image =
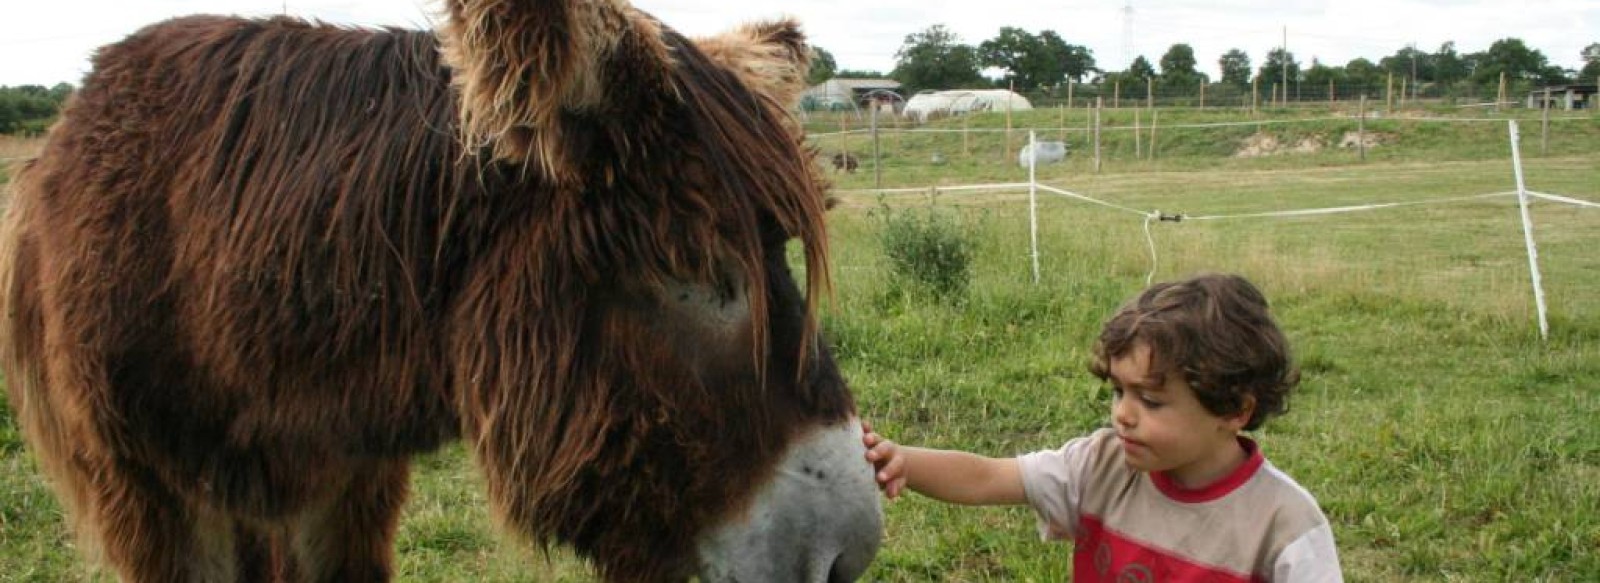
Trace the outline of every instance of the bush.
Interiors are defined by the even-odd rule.
[[[881,239],[885,253],[890,261],[891,276],[903,283],[924,290],[940,300],[953,300],[964,296],[972,275],[971,260],[974,243],[956,219],[931,207],[924,211],[912,210],[895,210],[883,205],[881,212],[884,224]]]

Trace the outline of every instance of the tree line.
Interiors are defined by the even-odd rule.
[[[1204,85],[1244,90],[1255,86],[1258,92],[1285,82],[1293,85],[1354,87],[1363,91],[1382,91],[1391,77],[1434,87],[1436,94],[1479,95],[1497,90],[1503,74],[1519,91],[1530,86],[1596,82],[1600,74],[1600,42],[1588,45],[1582,52],[1583,68],[1571,71],[1551,64],[1546,56],[1517,38],[1502,38],[1481,52],[1462,53],[1453,41],[1444,43],[1433,53],[1408,46],[1375,62],[1359,57],[1341,65],[1323,63],[1314,58],[1304,67],[1291,51],[1275,47],[1255,69],[1247,53],[1234,47],[1218,57],[1220,80],[1197,70],[1198,60],[1192,47],[1186,43],[1173,44],[1155,64],[1139,54],[1124,71],[1109,71],[1098,67],[1091,48],[1069,43],[1051,29],[1035,34],[1016,27],[1001,27],[998,36],[970,46],[944,25],[935,25],[907,36],[895,55],[895,68],[889,72],[838,70],[833,56],[817,47],[811,81],[815,84],[833,77],[887,77],[900,82],[907,96],[925,89],[961,89],[1012,87],[1023,92],[1051,91],[1069,82],[1119,86],[1123,91],[1141,95],[1152,82],[1169,91],[1195,90]],[[981,71],[994,68],[1004,73],[998,80],[985,77]]]
[[[42,133],[54,119],[61,106],[73,90],[73,85],[61,83],[49,88],[38,85],[0,86],[0,134]]]
[[[1255,86],[1259,92],[1284,82],[1316,88],[1332,85],[1364,92],[1382,91],[1391,75],[1436,88],[1430,94],[1461,95],[1492,95],[1504,74],[1518,93],[1533,85],[1586,84],[1600,81],[1600,42],[1588,44],[1580,55],[1584,65],[1579,71],[1552,65],[1544,54],[1514,37],[1497,40],[1483,52],[1461,53],[1453,42],[1445,42],[1433,53],[1408,46],[1375,62],[1359,57],[1341,65],[1329,65],[1314,59],[1304,68],[1292,53],[1282,48],[1272,49],[1257,69],[1243,49],[1229,49],[1217,59],[1222,78],[1214,80],[1197,70],[1198,60],[1190,44],[1173,44],[1155,64],[1139,54],[1124,71],[1106,71],[1097,65],[1092,49],[1070,43],[1050,29],[1035,34],[1016,27],[1002,27],[996,37],[969,46],[944,25],[935,25],[907,36],[896,53],[896,67],[888,73],[840,69],[832,54],[817,46],[810,80],[813,85],[831,78],[891,78],[901,83],[903,94],[910,95],[925,89],[960,89],[1012,87],[1025,92],[1052,92],[1069,82],[1119,87],[1127,95],[1142,95],[1153,82],[1166,91],[1192,91],[1203,85],[1237,93]],[[74,88],[62,82],[50,88],[38,85],[0,86],[0,134],[43,133]],[[983,76],[983,69],[995,69],[1005,72],[998,81]]]

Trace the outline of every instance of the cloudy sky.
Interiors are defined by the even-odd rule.
[[[888,71],[906,35],[943,23],[970,45],[994,37],[1001,26],[1017,26],[1031,31],[1054,30],[1070,43],[1090,47],[1102,69],[1120,70],[1137,54],[1155,62],[1174,43],[1191,44],[1202,71],[1218,77],[1216,59],[1231,47],[1244,50],[1258,67],[1268,51],[1284,43],[1304,67],[1315,58],[1328,65],[1341,65],[1358,56],[1376,60],[1411,44],[1430,53],[1452,40],[1461,54],[1485,50],[1497,39],[1515,36],[1545,55],[1552,64],[1571,69],[1581,68],[1580,50],[1600,40],[1600,0],[787,0],[635,0],[635,4],[688,35],[709,35],[746,21],[786,15],[800,18],[813,43],[833,53],[841,68]],[[426,28],[433,18],[439,0],[16,0],[0,13],[0,85],[76,83],[87,68],[87,57],[95,47],[116,40],[143,25],[177,15],[207,12],[257,16],[283,12],[340,24]],[[1132,4],[1131,28],[1123,9]]]

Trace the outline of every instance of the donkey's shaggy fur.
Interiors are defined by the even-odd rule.
[[[389,578],[391,542],[406,493],[408,457],[464,436],[486,478],[495,514],[508,528],[537,542],[570,544],[611,580],[683,579],[693,571],[695,537],[743,508],[789,442],[812,427],[847,422],[854,405],[825,347],[816,339],[813,301],[827,288],[823,187],[785,109],[802,87],[808,49],[792,21],[751,26],[697,45],[619,2],[451,0],[441,33],[339,29],[291,19],[182,18],[154,25],[102,50],[38,159],[20,170],[0,236],[0,349],[14,410],[82,536],[126,580],[144,581],[297,579],[367,581]],[[737,322],[712,322],[668,291],[713,289],[722,302],[748,302]],[[785,241],[802,241],[809,292],[802,298],[787,269]]]

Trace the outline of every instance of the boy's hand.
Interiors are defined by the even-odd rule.
[[[865,457],[875,468],[877,480],[888,499],[895,499],[900,495],[906,485],[906,462],[901,449],[894,443],[873,432],[869,422],[863,420],[864,444],[867,448]]]

